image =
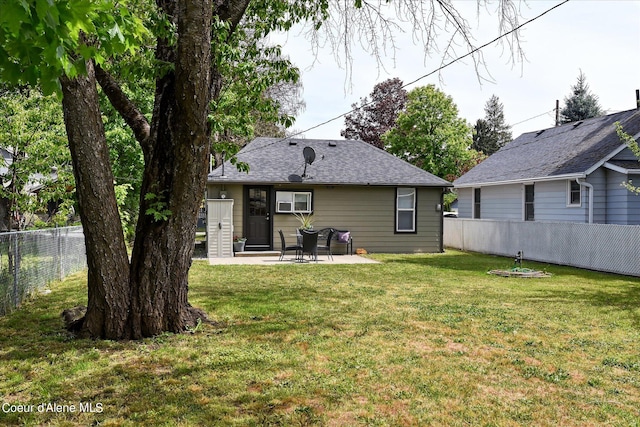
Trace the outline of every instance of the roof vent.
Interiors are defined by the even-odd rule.
[[[545,130],[544,128],[543,130],[541,130],[536,133],[536,137],[542,134]]]
[[[289,146],[297,146],[297,141],[291,140],[289,140]]]
[[[330,146],[328,147],[336,147],[337,145],[338,144],[334,141],[329,141],[328,145]]]
[[[583,123],[583,121],[579,121],[579,122],[573,124],[573,128],[575,129],[576,128]]]

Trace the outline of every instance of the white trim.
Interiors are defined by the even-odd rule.
[[[581,186],[579,181],[577,180],[567,180],[566,191],[566,207],[569,208],[578,208],[582,207],[582,186]],[[572,191],[571,186],[572,182],[578,184],[579,192],[579,202],[577,203],[571,203],[571,195]]]
[[[580,181],[578,178],[576,181],[581,187],[584,186],[588,188],[588,223],[591,224],[593,223],[594,201],[593,203],[594,188],[593,185],[587,182]]]
[[[475,183],[471,184],[454,185],[454,188],[477,188],[487,186],[491,186],[513,184],[531,184],[537,182],[541,182],[563,180],[570,179],[585,178],[587,174],[583,173],[574,173],[572,174],[567,174],[552,176],[510,180],[490,182]]]
[[[634,174],[640,174],[640,169],[629,169],[606,162],[603,166],[606,168],[611,170],[617,172],[627,175]],[[639,162],[639,166],[640,168],[640,164]]]
[[[290,191],[276,190],[275,194],[276,200],[276,213],[312,213],[312,191]],[[296,210],[295,207],[296,199],[296,195],[304,195],[307,200],[307,210]],[[289,210],[281,209],[281,203],[284,207],[284,205],[288,204],[290,208]]]
[[[593,166],[586,171],[585,172],[585,178],[588,174],[589,175],[602,166],[607,162],[626,148],[628,148],[626,144],[621,144],[618,148],[614,150],[608,155],[598,162]]]
[[[416,211],[417,205],[417,191],[415,187],[396,187],[396,218],[395,233],[415,233],[417,225]],[[412,212],[412,229],[400,229],[399,226],[399,212]],[[399,203],[400,197],[407,197],[412,196],[412,202],[413,204],[411,208],[400,208]],[[407,194],[400,194],[402,190],[408,190]]]

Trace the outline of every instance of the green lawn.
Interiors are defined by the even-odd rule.
[[[161,336],[139,342],[114,342],[71,339],[63,330],[59,312],[86,300],[85,275],[79,274],[52,286],[52,294],[40,296],[0,321],[0,425],[247,426],[350,426],[455,425],[518,426],[636,426],[640,425],[640,279],[527,262],[525,266],[545,269],[554,276],[542,279],[510,279],[486,274],[491,269],[511,267],[512,259],[449,251],[435,255],[375,255],[381,264],[347,265],[215,266],[195,261],[191,276],[191,303],[206,310],[220,325],[201,325],[191,334]],[[9,405],[32,405],[34,413],[10,412],[19,408]],[[95,413],[86,412],[90,403]]]

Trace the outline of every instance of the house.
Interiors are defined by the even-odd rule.
[[[246,237],[246,250],[279,250],[281,246],[278,230],[282,230],[287,239],[293,240],[300,223],[294,214],[313,214],[315,229],[330,227],[350,231],[356,248],[363,248],[370,252],[405,253],[442,251],[442,203],[443,191],[452,184],[362,141],[342,140],[257,138],[244,147],[237,155],[237,159],[250,165],[250,172],[241,172],[228,161],[211,172],[208,177],[208,249],[210,257],[228,256],[229,236]]]
[[[615,123],[620,122],[626,132],[637,140],[640,136],[640,109],[635,109],[523,134],[508,144],[454,182],[459,201],[458,214],[460,218],[618,224],[640,224],[640,197],[622,186],[622,182],[633,181],[640,183],[640,164],[637,159],[616,133]]]

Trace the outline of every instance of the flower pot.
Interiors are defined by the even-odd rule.
[[[234,252],[243,252],[245,249],[245,241],[240,241],[238,242],[234,242],[233,244]]]

